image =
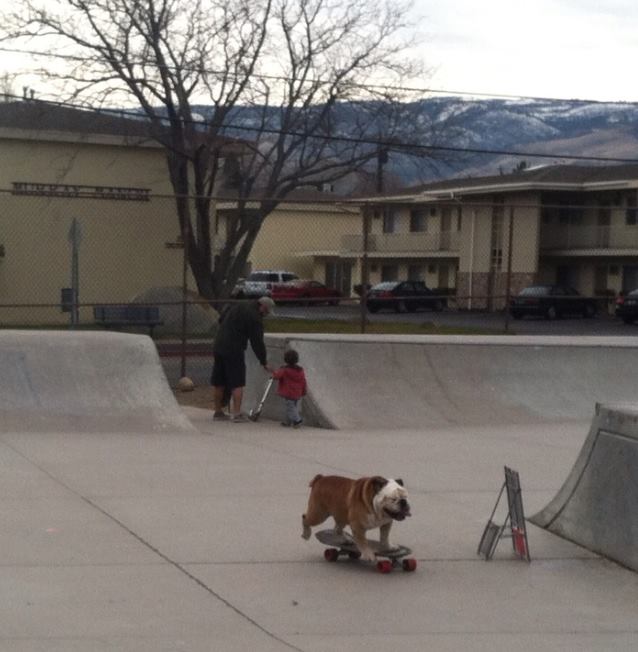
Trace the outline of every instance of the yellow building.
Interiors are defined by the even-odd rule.
[[[428,286],[456,294],[461,309],[500,309],[506,298],[532,282],[561,282],[587,294],[603,295],[638,288],[638,165],[603,166],[548,166],[500,176],[441,181],[384,196],[350,201],[324,192],[297,191],[265,220],[250,256],[251,269],[287,269],[303,277],[322,281],[348,295],[362,279],[365,262],[369,283],[406,278],[423,280]],[[92,321],[92,303],[125,303],[154,287],[182,287],[183,249],[163,149],[149,138],[144,120],[131,120],[28,101],[0,104],[0,324],[68,323],[68,316],[60,311],[61,289],[70,287],[74,265],[72,240],[75,232],[80,303],[82,323]],[[211,226],[215,236],[214,251],[219,251],[234,202],[220,200],[212,203]],[[196,286],[187,276],[190,290]]]
[[[80,303],[125,302],[150,287],[179,284],[182,257],[179,250],[167,249],[165,243],[175,241],[178,230],[163,150],[149,138],[142,122],[58,107],[36,102],[0,103],[0,302],[3,306],[0,319],[3,324],[46,323],[67,322],[69,317],[59,310],[61,289],[70,286],[72,270],[71,224],[77,224],[79,296]],[[8,308],[26,304],[53,304],[48,308]],[[92,319],[88,308],[82,311],[82,321]]]

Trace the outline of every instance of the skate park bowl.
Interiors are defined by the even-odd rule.
[[[286,347],[297,349],[308,380],[309,390],[302,407],[305,424],[334,429],[360,428],[385,429],[542,423],[564,421],[590,421],[596,402],[632,402],[638,395],[638,341],[629,337],[476,336],[268,335],[269,363],[276,367],[283,363],[283,353]],[[246,405],[255,405],[263,391],[267,374],[249,353]],[[270,392],[262,413],[265,418],[280,419],[281,409],[275,390]]]
[[[569,422],[582,427],[585,444],[562,489],[549,504],[530,520],[537,526],[638,571],[638,417],[638,344],[634,338],[584,337],[481,337],[305,336],[291,335],[268,337],[269,361],[274,367],[281,363],[286,346],[297,350],[308,379],[309,392],[302,405],[305,423],[335,429],[385,429],[395,432],[401,428],[422,430],[425,438],[430,428],[478,427],[528,425],[548,428]],[[251,366],[252,400],[263,391],[264,372],[257,366]],[[272,391],[262,413],[265,418],[280,418],[282,408]]]
[[[638,572],[638,509],[638,474],[638,405],[597,405],[588,436],[569,476],[553,500],[542,510],[529,519],[534,524],[597,553],[614,560]]]
[[[4,371],[0,377],[0,432],[111,431],[136,432],[192,430],[193,426],[180,409],[169,387],[154,343],[148,336],[101,332],[71,331],[8,331],[0,331],[0,367]]]

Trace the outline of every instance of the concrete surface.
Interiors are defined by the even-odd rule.
[[[286,429],[269,420],[245,424],[212,422],[210,412],[193,408],[183,410],[193,428],[137,429],[139,411],[132,405],[130,426],[117,430],[95,429],[95,417],[85,414],[71,430],[0,427],[0,551],[0,651],[5,652],[121,652],[300,651],[491,651],[634,651],[638,645],[638,574],[530,524],[531,564],[513,558],[510,541],[502,541],[489,563],[476,556],[477,545],[502,483],[505,463],[520,472],[525,512],[533,515],[556,495],[582,447],[587,421],[559,420],[525,424],[431,426],[396,429]],[[374,473],[403,478],[410,492],[413,517],[393,527],[392,540],[411,547],[420,565],[414,573],[381,574],[360,562],[325,563],[321,543],[301,540],[300,516],[305,507],[309,480],[318,472],[358,476]],[[50,408],[66,416],[64,392]],[[108,382],[120,387],[122,378],[113,374]],[[124,361],[112,374],[127,370]],[[94,347],[85,348],[85,364]],[[131,357],[130,374],[139,360]],[[91,428],[80,428],[85,417]]]
[[[51,430],[122,430],[128,428],[148,430],[184,430],[192,427],[181,412],[169,387],[154,344],[148,336],[117,333],[80,331],[50,332],[2,330],[0,337],[0,431]]]
[[[638,439],[638,405],[624,406],[597,405],[588,436],[570,474],[554,499],[540,512],[532,517],[531,521],[537,525],[617,561],[638,571]]]
[[[638,340],[626,337],[476,336],[268,335],[269,359],[272,365],[283,364],[283,350],[287,346],[297,349],[309,382],[309,393],[303,404],[304,417],[309,424],[333,428],[379,428],[383,429],[536,423],[570,419],[589,420],[596,402],[633,401],[638,395]],[[266,374],[249,352],[249,381],[246,405],[254,405],[266,379]],[[273,391],[263,413],[270,418],[280,418],[281,402]]]

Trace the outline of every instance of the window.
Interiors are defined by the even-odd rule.
[[[395,215],[395,210],[389,207],[385,207],[383,214],[383,233],[394,233],[396,224]]]
[[[382,265],[381,272],[381,281],[383,282],[394,281],[398,279],[398,265]]]
[[[410,232],[423,232],[427,231],[427,223],[428,211],[423,209],[414,209],[410,211]]]
[[[626,204],[625,219],[626,225],[630,226],[634,226],[638,224],[638,210],[636,197],[636,193],[632,193],[627,196]]]
[[[423,265],[414,264],[408,266],[408,280],[415,281],[419,281],[425,279],[425,266]]]
[[[504,217],[504,206],[502,202],[502,198],[496,198],[492,213],[491,238],[491,257],[490,264],[492,272],[501,272],[503,263],[503,239]]]
[[[556,284],[569,287],[572,286],[579,286],[579,281],[580,271],[578,267],[573,267],[565,265],[559,265],[556,269]]]

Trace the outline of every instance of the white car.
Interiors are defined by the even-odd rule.
[[[232,293],[233,298],[258,298],[264,296],[270,296],[270,292],[273,285],[290,281],[298,280],[298,276],[294,273],[288,271],[276,270],[259,270],[251,273],[248,278],[237,283]]]

